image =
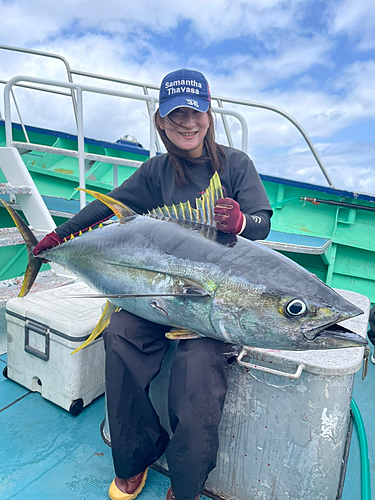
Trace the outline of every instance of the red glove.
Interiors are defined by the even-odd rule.
[[[244,215],[240,210],[240,205],[234,200],[230,198],[221,198],[218,199],[214,208],[214,212],[215,214],[214,219],[217,224],[217,229],[225,233],[231,233],[236,235],[241,233],[245,227],[246,223],[246,219]]]
[[[57,246],[57,245],[62,243],[64,240],[59,237],[53,230],[52,232],[48,234],[40,241],[38,243],[34,248],[33,251],[34,256],[36,256],[41,252],[44,250]],[[48,262],[48,260],[44,259],[43,258],[43,262]]]

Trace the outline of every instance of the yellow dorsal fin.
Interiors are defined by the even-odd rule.
[[[147,215],[153,218],[176,220],[187,222],[194,222],[209,226],[215,227],[214,220],[214,210],[215,204],[218,199],[223,197],[223,191],[219,175],[216,171],[210,181],[209,187],[207,189],[200,198],[196,198],[196,208],[192,208],[190,201],[176,205],[159,207],[148,212]]]
[[[95,191],[79,188],[77,189],[87,193],[91,195],[102,202],[110,208],[119,219],[127,217],[137,215],[134,211],[121,202],[110,197],[106,195]]]

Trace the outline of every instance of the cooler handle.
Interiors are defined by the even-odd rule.
[[[296,372],[292,374],[273,369],[258,365],[256,365],[242,361],[243,356],[250,354],[246,348],[243,348],[237,358],[237,363],[241,366],[247,369],[252,369],[260,371],[271,374],[280,376],[294,380],[298,379],[301,375],[305,367],[304,363],[300,363],[297,368]]]
[[[41,324],[34,322],[30,320],[25,320],[25,351],[45,361],[49,361],[50,347],[50,333],[49,328]],[[30,331],[37,333],[40,335],[44,336],[45,340],[45,345],[44,352],[39,350],[34,347],[30,346],[29,340],[30,338]]]

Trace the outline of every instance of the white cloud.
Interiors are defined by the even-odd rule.
[[[367,0],[345,0],[342,2],[336,2],[332,13],[331,30],[332,34],[347,34],[357,42],[357,49],[365,51],[375,49],[375,3]]]
[[[372,83],[375,79],[375,61],[366,61],[352,64],[338,71],[326,85],[324,89],[319,89],[317,85],[290,87],[285,89],[263,90],[259,87],[250,85],[254,80],[252,71],[235,67],[232,74],[213,78],[212,88],[214,93],[216,88],[224,89],[222,95],[231,95],[244,100],[269,104],[288,113],[300,124],[310,137],[331,137],[338,132],[350,126],[371,122],[375,119],[375,96]],[[251,109],[246,115],[250,125],[253,142],[262,145],[268,143],[276,146],[291,145],[297,141],[299,136],[295,133],[292,125],[271,112]],[[271,66],[265,58],[265,73]],[[263,60],[257,62],[259,70]]]
[[[250,54],[229,54],[220,58],[220,64],[214,68],[218,74],[227,72],[230,67],[230,75],[221,77],[220,82],[221,88],[234,90],[241,95],[248,95],[251,91],[267,89],[283,82],[283,80],[303,74],[315,65],[332,67],[332,62],[329,53],[332,47],[332,42],[320,35],[310,37],[292,37],[279,44],[278,51],[270,55],[265,55],[261,57]]]
[[[317,143],[316,148],[329,176],[336,188],[357,192],[374,193],[375,177],[375,143],[354,143],[350,141],[339,143]],[[262,151],[256,159],[256,166],[261,173],[299,181],[327,186],[328,184],[318,165],[306,147],[295,147],[282,152]]]
[[[218,0],[214,2],[210,2],[210,9],[201,9],[202,2],[198,0],[195,5],[199,10],[200,15],[192,18],[192,22],[196,30],[203,39],[208,43],[242,36],[251,35],[259,39],[271,38],[270,30],[293,30],[293,22],[294,16],[299,6],[304,4],[305,0],[290,1],[268,0],[227,2],[226,0]],[[185,15],[189,18],[189,10],[185,10]]]
[[[161,32],[174,28],[181,19],[191,22],[199,35],[208,43],[214,40],[223,40],[228,37],[235,37],[251,33],[259,36],[264,30],[289,27],[294,11],[307,0],[290,1],[272,0],[239,1],[217,0],[213,1],[201,0],[163,0],[159,3],[152,0],[135,1],[129,9],[125,9],[123,1],[111,0],[94,3],[90,0],[82,0],[78,1],[62,0],[57,4],[46,0],[37,0],[33,2],[22,0],[10,3],[3,0],[0,3],[2,18],[8,20],[2,27],[3,36],[16,45],[39,42],[63,29],[74,29],[79,36],[80,31],[100,30],[104,32],[124,35],[137,25],[151,28],[154,32]]]

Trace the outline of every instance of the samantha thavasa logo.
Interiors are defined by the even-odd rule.
[[[190,93],[199,95],[199,89],[202,89],[202,84],[194,80],[187,80],[181,79],[183,80],[177,80],[165,83],[165,88],[167,91],[168,95],[172,95],[180,93]]]

